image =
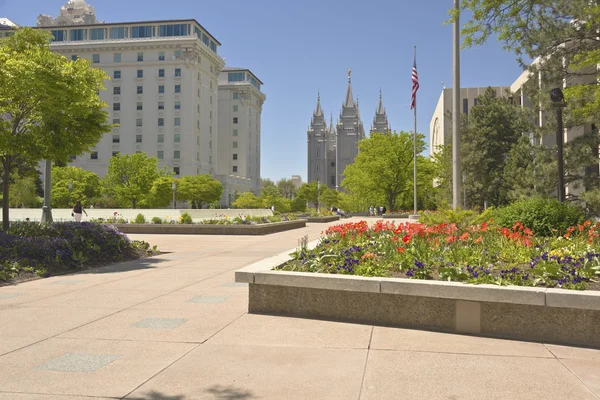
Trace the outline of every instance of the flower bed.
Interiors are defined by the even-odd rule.
[[[137,259],[149,255],[155,254],[157,250],[144,241],[132,241],[125,235],[112,226],[85,222],[81,223],[69,222],[44,225],[29,222],[12,224],[8,233],[0,232],[0,282],[12,280],[18,278],[27,278],[35,275],[45,277],[57,272],[64,272],[73,269],[95,266],[120,261]]]
[[[511,228],[499,228],[485,223],[459,229],[454,223],[432,226],[410,223],[396,225],[390,222],[378,221],[371,229],[365,221],[329,227],[317,246],[312,250],[302,247],[292,254],[292,259],[275,269],[287,271],[312,272],[336,274],[452,281],[477,284],[512,285],[535,287],[553,287],[569,289],[600,289],[596,279],[600,277],[600,224],[593,224],[589,221],[568,229],[565,235],[552,237],[537,237],[532,230],[517,223]]]

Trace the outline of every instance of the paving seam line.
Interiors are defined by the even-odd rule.
[[[367,347],[367,354],[366,354],[361,383],[358,394],[358,400],[360,400],[362,396],[362,391],[365,383],[366,375],[366,371],[371,348],[372,340],[375,326],[372,326],[371,329],[368,346]]]

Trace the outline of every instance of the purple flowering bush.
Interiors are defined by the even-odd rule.
[[[82,267],[138,258],[142,256],[154,254],[155,248],[151,249],[148,243],[137,241],[132,241],[125,235],[112,226],[86,222],[81,223],[73,222],[64,222],[45,225],[27,222],[14,222],[8,232],[0,232],[0,280],[7,280],[16,276],[22,272],[36,273],[41,276],[47,276],[51,271]]]

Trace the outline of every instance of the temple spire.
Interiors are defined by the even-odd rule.
[[[379,104],[375,114],[371,128],[370,133],[380,132],[381,133],[391,132],[391,130],[385,109],[383,105],[382,95],[382,91],[380,87]]]
[[[320,92],[318,92],[318,96],[316,109],[314,115],[315,116],[323,116],[323,112],[321,107],[320,98]]]
[[[353,100],[353,96],[351,82],[351,69],[348,69],[348,85],[346,97],[344,106],[348,108],[354,107],[355,105]]]
[[[385,114],[385,109],[383,106],[382,95],[382,91],[380,87],[379,103],[377,111],[377,114]]]

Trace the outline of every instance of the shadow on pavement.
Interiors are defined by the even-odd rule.
[[[239,400],[252,399],[257,398],[250,391],[230,386],[215,385],[205,390],[205,391],[215,396],[214,398],[220,400]]]
[[[158,264],[169,261],[161,258],[153,257],[146,258],[114,264],[92,268],[77,272],[77,274],[99,274],[121,272],[125,272],[137,270],[154,269]]]
[[[126,399],[135,400],[184,400],[185,396],[181,395],[169,396],[155,391],[151,391],[141,397],[126,397]]]

